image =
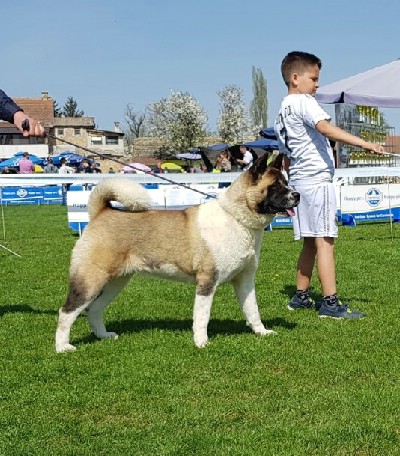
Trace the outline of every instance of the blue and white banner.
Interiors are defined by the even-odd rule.
[[[1,204],[7,205],[18,204],[16,205],[27,204],[39,204],[43,203],[43,189],[40,187],[7,187],[1,189]]]
[[[353,185],[341,187],[340,204],[341,219],[344,223],[348,223],[352,225],[356,222],[381,221],[388,221],[391,219],[394,221],[400,221],[400,184],[379,184],[377,185]]]

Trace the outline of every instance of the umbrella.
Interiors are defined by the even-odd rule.
[[[214,152],[219,152],[224,150],[228,150],[229,146],[228,144],[224,143],[219,143],[211,146],[208,146],[205,150],[207,151]]]
[[[265,138],[262,138],[257,140],[245,143],[243,144],[246,146],[251,148],[264,149],[262,150],[269,149],[279,149],[277,140]]]
[[[261,136],[268,139],[272,139],[277,140],[277,137],[273,127],[271,127],[263,129],[259,132],[260,136]]]
[[[151,170],[151,168],[144,164],[140,163],[130,163],[129,165],[125,165],[122,170],[124,174],[125,173],[138,173],[136,172],[143,173],[150,172]]]
[[[65,151],[53,157],[51,157],[55,165],[59,165],[62,163],[60,163],[62,158],[65,158],[67,164],[70,165],[75,165],[81,163],[82,160],[87,158],[83,156],[75,153],[71,151]]]
[[[183,160],[201,160],[201,158],[202,158],[200,154],[196,153],[187,152],[187,153],[176,154],[176,158]]]
[[[0,169],[4,169],[4,167],[11,167],[15,168],[19,166],[19,162],[22,158],[24,152],[19,152],[10,158],[1,162],[0,165]],[[34,155],[29,154],[29,157],[31,161],[32,161],[34,165],[43,165],[45,161],[45,159],[38,157]]]
[[[160,165],[160,167],[164,170],[165,170],[169,172],[182,172],[183,170],[183,168],[179,165],[175,163],[171,162],[165,162]]]
[[[378,106],[384,108],[391,108],[400,107],[400,59],[358,74],[319,88],[316,94],[317,101],[324,103],[346,103],[355,105],[372,106]]]

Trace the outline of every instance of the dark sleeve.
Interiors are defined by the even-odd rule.
[[[200,154],[201,156],[203,161],[207,168],[207,172],[212,172],[214,168],[214,167],[209,159],[205,153],[201,149]]]
[[[17,105],[13,102],[13,100],[6,95],[5,92],[0,89],[0,119],[13,123],[13,119],[14,115],[17,111],[22,111],[22,109]]]

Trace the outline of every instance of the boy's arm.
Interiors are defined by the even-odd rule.
[[[382,146],[378,144],[368,142],[343,130],[337,126],[332,124],[326,120],[321,120],[316,124],[316,128],[318,132],[332,140],[364,149],[365,150],[374,152],[379,153],[385,153],[385,152]]]

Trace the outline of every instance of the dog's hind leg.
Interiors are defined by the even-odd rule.
[[[58,353],[76,350],[74,346],[70,344],[70,334],[71,328],[76,319],[83,310],[87,309],[90,305],[100,294],[108,278],[106,274],[100,270],[98,270],[92,273],[91,277],[87,278],[77,272],[71,275],[69,293],[65,304],[59,311],[59,316],[55,339],[56,350]]]
[[[253,332],[260,335],[275,334],[275,331],[266,329],[261,320],[256,298],[255,285],[255,276],[253,272],[243,271],[240,275],[235,278],[232,283],[238,300],[247,322]]]
[[[104,287],[100,294],[91,304],[88,310],[87,315],[89,324],[96,337],[100,339],[109,338],[116,338],[119,336],[114,332],[108,332],[105,326],[103,318],[103,313],[105,308],[118,294],[127,284],[131,278],[131,274],[126,276],[121,276],[110,280]]]

